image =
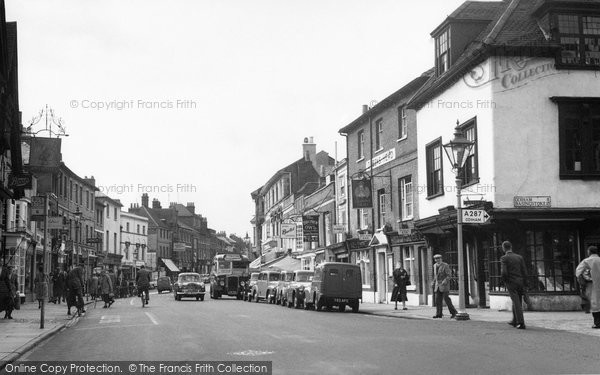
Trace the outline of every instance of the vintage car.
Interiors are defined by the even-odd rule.
[[[306,293],[305,303],[307,307],[320,311],[324,306],[328,311],[333,306],[338,306],[340,311],[344,311],[346,306],[350,306],[355,313],[359,311],[359,301],[362,300],[362,283],[360,267],[349,263],[325,262],[316,267],[309,293]]]
[[[171,292],[172,290],[172,286],[171,279],[167,276],[162,276],[157,279],[157,291],[159,294],[165,291]]]
[[[252,272],[249,279],[244,285],[243,298],[244,301],[249,301],[253,287],[256,285],[256,280],[257,282],[260,273],[256,272]]]
[[[278,283],[276,291],[277,291],[275,303],[279,305],[285,306],[286,302],[286,298],[288,286],[293,280],[294,275],[294,271],[282,271],[281,274],[280,279]]]
[[[306,308],[307,306],[305,303],[306,295],[305,293],[310,291],[311,287],[312,280],[314,275],[314,271],[302,270],[298,270],[293,272],[293,281],[289,285],[286,291],[286,295],[285,299],[288,307],[302,308],[302,307]]]
[[[260,272],[259,277],[257,281],[255,286],[253,286],[249,301],[253,300],[257,302],[264,299],[269,303],[273,303],[275,302],[277,286],[281,275],[280,271],[264,271]]]
[[[174,285],[174,296],[175,300],[181,300],[181,298],[186,297],[196,298],[196,300],[204,300],[205,290],[205,286],[201,276],[197,273],[191,273],[188,272],[184,273],[180,273],[178,277],[177,281]]]

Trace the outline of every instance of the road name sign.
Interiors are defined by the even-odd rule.
[[[489,220],[490,216],[485,210],[469,209],[462,209],[462,222],[465,224],[483,224]]]

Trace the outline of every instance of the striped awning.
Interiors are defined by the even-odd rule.
[[[179,268],[176,266],[172,260],[165,258],[163,258],[162,261],[167,268],[172,272],[180,272]]]

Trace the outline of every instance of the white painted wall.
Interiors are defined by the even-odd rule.
[[[478,199],[493,200],[494,183],[494,155],[493,140],[494,134],[492,118],[493,114],[490,105],[492,101],[492,90],[489,84],[474,88],[469,86],[466,79],[461,79],[440,95],[429,102],[417,112],[418,174],[419,185],[415,189],[418,201],[419,217],[425,218],[439,214],[437,209],[451,205],[456,205],[455,175],[452,171],[448,158],[442,149],[444,195],[431,199],[427,199],[426,150],[426,145],[441,136],[443,145],[452,139],[457,120],[461,124],[477,116],[477,139],[480,183],[463,189],[463,194],[475,194],[470,199]],[[487,68],[490,62],[485,62],[482,67]]]
[[[600,207],[600,182],[591,180],[559,180],[559,144],[558,105],[549,99],[554,96],[581,97],[600,97],[600,76],[599,72],[578,70],[569,71],[563,70],[556,71],[553,67],[554,59],[535,58],[522,62],[523,68],[513,67],[492,83],[493,97],[496,107],[493,117],[495,131],[494,150],[498,157],[495,161],[496,174],[494,182],[497,187],[497,192],[494,207],[513,208],[513,196],[536,195],[551,196],[552,207]],[[510,80],[518,80],[517,84],[511,84]]]

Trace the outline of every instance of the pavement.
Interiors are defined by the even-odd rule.
[[[66,304],[45,304],[44,328],[40,328],[40,321],[41,315],[37,302],[28,302],[21,305],[21,309],[13,311],[14,320],[0,319],[0,371],[7,364],[15,361],[32,349],[55,334],[74,325],[81,319],[85,319],[85,313],[80,318],[76,314],[68,316]],[[575,333],[600,337],[600,329],[592,329],[592,316],[581,311],[560,311],[552,312],[524,311],[527,330],[545,329],[571,332]],[[385,317],[426,320],[434,320],[435,308],[428,306],[407,306],[407,310],[402,310],[401,304],[396,311],[393,304],[362,303],[359,308],[360,313]],[[467,324],[471,321],[478,321],[500,323],[504,324],[512,319],[512,312],[507,310],[497,310],[478,308],[468,308],[469,321],[451,320],[445,306],[442,321],[446,321],[450,324]],[[86,304],[86,309],[94,307],[89,300]],[[513,328],[506,326],[507,330]]]

